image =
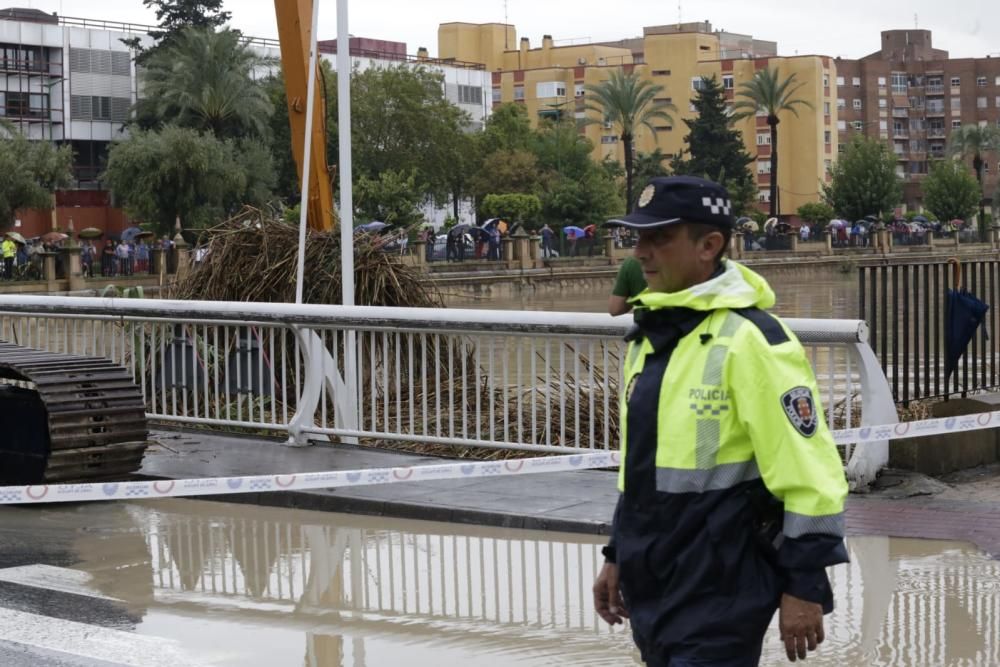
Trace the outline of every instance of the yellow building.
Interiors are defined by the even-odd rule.
[[[482,63],[493,73],[493,104],[516,102],[524,104],[534,122],[547,116],[573,113],[578,120],[585,117],[586,86],[601,83],[617,68],[638,72],[643,77],[665,88],[657,99],[672,102],[676,107],[673,125],[658,125],[656,135],[642,127],[636,134],[636,150],[648,153],[658,147],[669,156],[680,153],[688,128],[681,122],[694,116],[690,102],[702,77],[715,77],[723,83],[728,99],[733,99],[741,84],[751,79],[756,70],[766,67],[779,68],[782,78],[795,73],[797,84],[803,84],[796,96],[809,102],[811,107],[798,106],[798,116],[786,111],[779,125],[779,203],[782,216],[791,216],[804,203],[818,201],[828,168],[836,156],[836,91],[830,85],[836,78],[835,60],[824,56],[777,57],[774,43],[754,40],[748,36],[713,31],[708,23],[645,27],[643,37],[611,43],[558,45],[546,34],[540,48],[532,48],[527,37],[517,42],[513,25],[450,23],[439,26],[439,57]],[[757,158],[751,169],[756,176],[762,210],[768,210],[770,175],[770,135],[764,117],[738,122],[748,153]],[[594,144],[594,160],[609,156],[623,161],[623,150],[614,128],[595,123],[580,129]]]

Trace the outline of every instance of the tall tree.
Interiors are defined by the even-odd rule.
[[[0,230],[8,229],[12,225],[15,211],[21,208],[41,208],[50,206],[53,190],[69,184],[71,176],[72,152],[69,146],[57,147],[46,141],[30,141],[8,123],[0,118]]]
[[[878,215],[892,211],[903,195],[901,180],[896,173],[897,157],[885,143],[856,134],[847,146],[845,151],[831,169],[831,182],[823,187],[823,199],[842,217],[852,220],[857,220],[871,214]]]
[[[968,172],[967,168],[964,164],[949,160],[941,160],[933,164],[929,173],[922,183],[924,198],[923,203],[926,209],[935,215],[939,220],[946,221],[954,219],[968,220],[976,210],[977,202],[981,202],[982,192],[981,186]]]
[[[268,121],[274,110],[265,88],[253,79],[253,69],[269,64],[243,43],[239,34],[229,30],[216,32],[209,28],[200,27],[183,29],[172,42],[159,49],[149,57],[140,75],[144,90],[143,97],[136,103],[136,123],[143,129],[157,128],[169,124],[210,132],[218,138],[250,136],[265,138],[269,133]]]
[[[180,217],[184,228],[200,228],[221,220],[244,204],[263,205],[270,196],[274,170],[270,163],[270,153],[259,145],[243,146],[236,140],[220,140],[209,134],[202,134],[192,129],[168,126],[159,132],[136,131],[111,148],[105,178],[132,216],[156,225],[159,232],[168,233],[174,228],[175,218]]]
[[[954,129],[949,139],[949,153],[964,160],[971,160],[979,186],[979,231],[981,235],[985,234],[986,217],[985,212],[985,194],[983,190],[984,182],[983,175],[985,163],[984,154],[1000,152],[1000,128],[989,126],[980,126],[971,124]]]
[[[796,84],[796,77],[794,73],[786,78],[782,78],[778,68],[765,68],[756,72],[751,80],[741,84],[737,100],[733,106],[734,119],[743,119],[755,116],[759,113],[766,115],[766,121],[770,129],[771,148],[770,199],[770,217],[777,217],[779,212],[778,167],[778,126],[781,114],[786,111],[798,116],[798,107],[814,108],[810,102],[795,96],[806,83]]]
[[[608,80],[597,85],[589,84],[585,88],[595,101],[586,103],[585,110],[598,116],[585,118],[583,124],[609,123],[617,129],[623,146],[626,180],[626,209],[630,211],[634,204],[633,194],[634,162],[633,150],[636,130],[645,126],[656,138],[656,121],[672,124],[674,119],[669,112],[677,110],[672,103],[655,100],[663,92],[664,87],[641,78],[635,71],[626,73],[623,67],[612,71]]]
[[[136,62],[143,65],[158,49],[168,46],[183,30],[191,27],[213,30],[227,24],[232,16],[230,12],[222,10],[223,0],[143,0],[143,5],[148,8],[155,7],[159,30],[151,30],[148,34],[155,40],[155,45],[147,49],[141,45],[139,38],[121,40],[137,53]]]

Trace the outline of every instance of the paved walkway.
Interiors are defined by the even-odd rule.
[[[614,472],[596,470],[501,477],[403,483],[375,486],[214,496],[210,499],[273,506],[519,528],[607,534],[617,496]],[[440,463],[441,459],[341,445],[317,445],[305,448],[286,448],[276,441],[203,432],[156,431],[152,438],[159,443],[147,452],[141,472],[144,476],[172,479],[373,468]],[[1000,493],[979,493],[985,499],[949,498],[947,493],[893,499],[892,489],[867,495],[852,495],[847,502],[847,530],[849,535],[878,535],[972,542],[996,558],[1000,558]],[[1000,486],[1000,476],[977,483],[996,491]]]

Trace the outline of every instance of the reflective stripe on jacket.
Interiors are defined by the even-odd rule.
[[[676,294],[644,292],[635,299],[637,329],[629,336],[621,411],[623,461],[618,479],[622,497],[615,515],[614,539],[623,590],[639,648],[660,658],[666,655],[712,658],[736,656],[756,649],[783,592],[832,607],[832,594],[823,568],[846,560],[843,538],[843,505],[847,490],[842,464],[824,418],[812,369],[798,340],[780,321],[761,310],[774,305],[773,293],[761,277],[732,261],[711,280]]]

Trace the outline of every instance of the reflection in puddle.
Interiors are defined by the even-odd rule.
[[[189,654],[211,665],[287,665],[369,667],[394,664],[437,665],[450,659],[476,665],[615,665],[639,663],[626,631],[608,629],[592,612],[590,587],[600,561],[601,537],[520,531],[179,500],[116,506],[96,504],[71,510],[93,527],[72,546],[100,594],[124,600],[141,633],[178,639]],[[847,667],[874,665],[998,665],[1000,656],[1000,564],[964,545],[929,541],[856,538],[849,541],[852,563],[830,570],[839,610],[827,619],[827,641],[808,665]],[[770,629],[762,665],[784,662],[775,626]]]

